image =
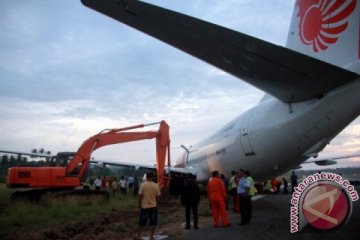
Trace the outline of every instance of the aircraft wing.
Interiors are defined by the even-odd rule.
[[[90,164],[91,163],[99,165],[102,165],[103,167],[108,166],[128,167],[133,167],[136,169],[156,169],[156,164],[145,163],[137,164],[139,163],[129,162],[118,162],[103,160],[90,160]]]
[[[156,168],[156,164],[146,163],[122,162],[124,161],[117,162],[102,160],[90,160],[90,163],[101,165],[104,167],[108,165],[109,166],[128,167],[132,167],[136,169],[144,169],[155,170]],[[190,173],[195,175],[195,172],[190,168],[183,168],[175,167],[169,166],[171,167],[165,167],[165,171],[170,172],[168,171],[173,172],[185,174]]]
[[[135,0],[80,0],[84,5],[119,21],[158,39],[219,68],[243,80],[285,102],[296,102],[308,100],[320,96],[329,91],[354,80],[359,77],[357,74],[299,53],[223,27],[173,11]]]
[[[316,158],[312,158],[308,160],[301,164],[315,163],[317,165],[321,166],[325,166],[330,165],[337,164],[337,160],[338,161],[350,158],[360,157],[360,152],[357,153],[345,155],[336,156],[332,157]]]

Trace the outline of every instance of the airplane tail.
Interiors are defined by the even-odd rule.
[[[318,59],[360,74],[360,72],[360,6],[360,2],[355,0],[296,0],[288,37],[287,42],[287,47],[294,50]]]

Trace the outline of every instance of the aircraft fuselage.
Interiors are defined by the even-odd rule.
[[[332,91],[322,97],[308,101],[288,104],[270,96],[263,100],[255,107],[242,114],[227,124],[220,130],[208,138],[189,148],[190,154],[185,153],[177,162],[177,166],[187,168],[196,175],[198,181],[207,181],[212,171],[217,170],[221,173],[228,174],[233,170],[241,168],[249,170],[255,178],[259,180],[271,178],[296,167],[311,156],[315,156],[340,132],[360,114],[360,103],[358,96],[360,89],[360,79]]]

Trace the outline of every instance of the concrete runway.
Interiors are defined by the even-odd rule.
[[[212,217],[200,218],[199,230],[181,230],[177,236],[169,237],[165,239],[174,239],[185,240],[192,239],[212,240],[246,239],[269,239],[273,240],[292,239],[313,239],[320,240],[337,239],[335,240],[344,239],[348,240],[353,239],[360,239],[360,200],[353,202],[353,211],[349,222],[338,229],[327,231],[322,231],[315,229],[309,225],[299,232],[295,233],[290,233],[290,203],[291,195],[286,195],[281,194],[277,195],[267,195],[253,202],[253,219],[249,225],[237,225],[240,221],[240,215],[229,210],[228,212],[230,221],[233,224],[227,228],[214,228],[212,225]],[[360,186],[357,186],[356,189],[360,196]]]

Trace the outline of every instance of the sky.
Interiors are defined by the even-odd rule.
[[[182,52],[83,6],[80,1],[72,0],[1,0],[0,8],[0,149],[4,150],[25,152],[41,148],[55,153],[62,151],[76,151],[84,140],[104,129],[125,127],[138,124],[155,122],[166,120],[170,126],[172,163],[182,153],[181,145],[190,146],[221,128],[226,123],[257,104],[264,93],[240,80]],[[180,0],[148,0],[147,2],[203,19],[270,42],[278,45],[285,46],[294,4],[294,0],[274,0],[270,1],[256,0],[229,0],[225,1],[205,0],[184,1]],[[135,143],[122,144],[97,150],[93,155],[96,159],[117,161],[154,162],[155,156],[155,140],[148,140]],[[360,119],[358,118],[335,139],[330,144],[324,153],[330,155],[355,152],[360,150]],[[344,165],[360,165],[358,161],[352,160],[343,161]],[[156,130],[156,127],[138,130]]]

